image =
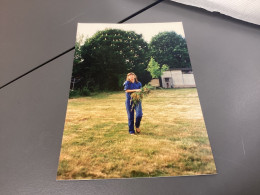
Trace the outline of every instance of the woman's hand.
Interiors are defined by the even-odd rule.
[[[142,90],[140,89],[129,89],[124,92],[127,92],[129,93],[134,92],[138,92]]]

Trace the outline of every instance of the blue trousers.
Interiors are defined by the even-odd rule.
[[[136,111],[136,120],[135,125],[138,129],[140,127],[140,123],[143,115],[142,110],[142,106],[141,101],[139,104],[134,106],[132,110],[132,104],[134,104],[130,101],[132,100],[126,99],[125,106],[126,104],[126,109],[128,117],[128,121],[129,131],[130,135],[131,133],[135,133],[134,126],[134,111]]]

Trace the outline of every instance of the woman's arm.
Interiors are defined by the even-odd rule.
[[[124,91],[129,93],[130,92],[137,92],[142,90],[140,89],[128,89],[126,90]]]

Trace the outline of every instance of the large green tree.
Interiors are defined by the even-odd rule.
[[[83,77],[84,83],[91,82],[90,86],[97,89],[117,90],[122,89],[122,85],[128,72],[133,72],[137,75],[139,80],[145,84],[150,81],[151,77],[148,71],[145,70],[147,63],[148,65],[150,54],[149,56],[149,52],[148,43],[145,42],[141,35],[136,33],[132,31],[125,31],[117,29],[105,29],[107,30],[99,31],[90,38],[86,40],[84,44],[81,48],[81,56],[82,60],[77,66],[76,70],[75,75],[77,74]]]
[[[153,56],[156,61],[161,65],[166,64],[171,68],[187,68],[191,67],[190,60],[187,47],[186,40],[180,35],[179,35],[172,31],[168,32],[162,32],[152,37],[151,41],[149,45],[151,52],[151,56]]]

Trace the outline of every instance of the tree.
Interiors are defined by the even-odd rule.
[[[181,36],[172,31],[170,32],[162,32],[154,36],[151,41],[149,45],[151,52],[151,56],[153,56],[156,61],[161,65],[166,64],[171,68],[190,68],[191,66],[187,47],[186,40]]]
[[[81,46],[83,43],[84,35],[82,34],[83,35],[79,35],[77,38],[75,45],[75,49],[74,58],[73,65],[77,65],[78,64],[82,61],[81,52]]]
[[[137,34],[132,31],[125,31],[117,29],[105,29],[107,30],[99,31],[90,38],[86,40],[84,44],[81,48],[81,56],[83,60],[79,65],[81,69],[82,75],[86,81],[91,79],[93,80],[92,85],[93,88],[112,90],[122,90],[122,85],[121,81],[125,80],[126,74],[129,72],[135,72],[136,75],[138,75],[138,79],[145,84],[151,79],[149,73],[145,69],[149,59],[149,50],[148,45],[143,39],[141,34]]]
[[[88,77],[86,74],[86,69],[83,62],[84,61],[82,57],[82,49],[84,41],[84,35],[82,34],[80,35],[78,35],[75,44],[75,48],[73,64],[72,79],[73,83],[75,80],[76,82],[74,85],[74,89],[80,89],[81,93],[84,87],[87,87],[88,89],[89,84],[93,83],[93,79],[89,78]]]
[[[169,69],[169,67],[165,64],[161,66],[163,67],[160,67],[160,66],[153,58],[152,56],[146,70],[148,70],[150,73],[153,79],[154,78],[160,78],[162,76],[163,72]]]

